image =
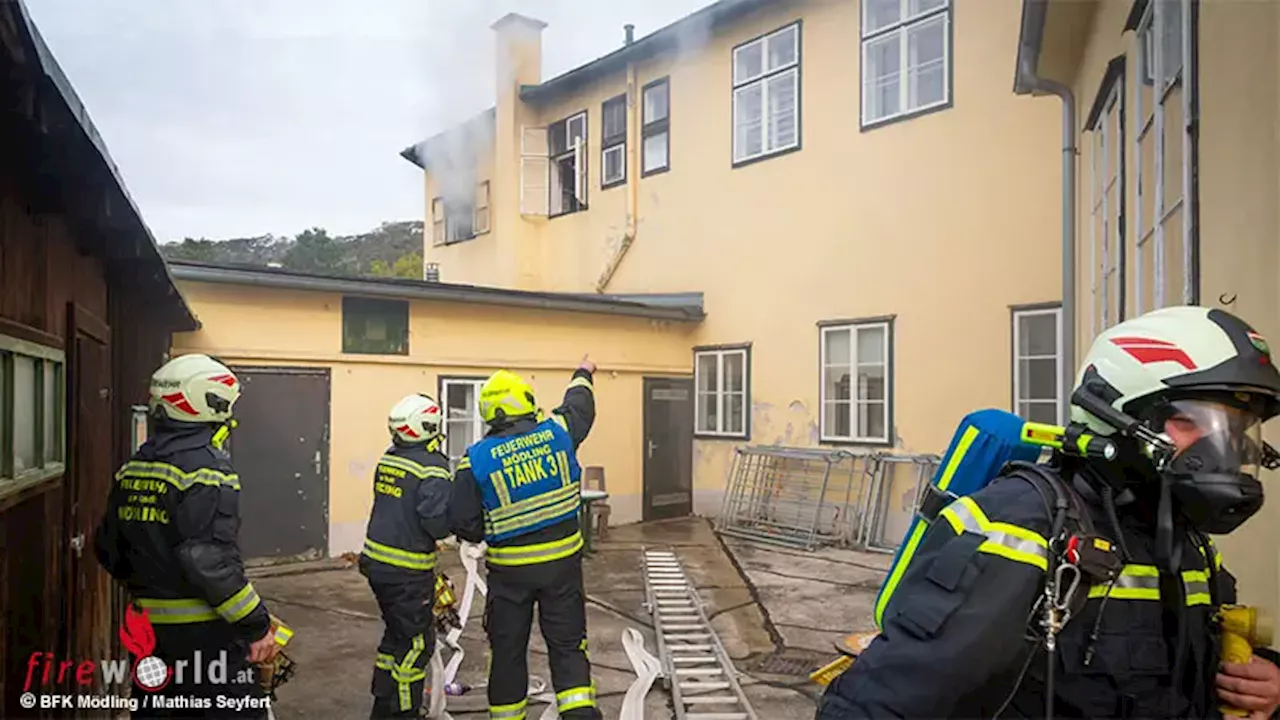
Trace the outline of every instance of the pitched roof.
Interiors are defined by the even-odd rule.
[[[525,291],[493,287],[398,278],[357,277],[287,270],[251,265],[204,263],[184,260],[170,262],[174,276],[180,280],[338,293],[367,296],[471,303],[577,312],[597,313],[699,323],[704,317],[702,292],[657,294],[608,295]]]

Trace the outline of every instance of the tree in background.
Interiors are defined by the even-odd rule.
[[[370,266],[370,274],[382,277],[392,277],[423,280],[423,261],[421,255],[415,251],[398,258],[394,263],[389,265],[386,261],[379,259],[373,260]]]

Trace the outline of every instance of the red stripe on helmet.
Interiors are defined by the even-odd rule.
[[[1176,362],[1188,370],[1195,370],[1197,366],[1187,353],[1170,342],[1162,340],[1134,337],[1110,338],[1113,344],[1122,349],[1141,364],[1151,364],[1161,362]]]
[[[410,426],[406,424],[396,428],[398,432],[400,432],[414,438],[419,437],[418,433],[413,430]]]
[[[207,378],[212,382],[222,384],[228,387],[233,387],[237,384],[237,380],[233,375],[227,374],[222,374],[220,375],[214,376]]]
[[[183,412],[194,416],[199,414],[197,410],[193,407],[182,392],[162,396],[161,400],[168,403],[179,410]]]

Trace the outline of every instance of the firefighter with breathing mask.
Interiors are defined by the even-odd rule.
[[[1097,337],[1082,364],[1070,402],[1072,426],[1114,441],[1117,456],[1109,461],[1057,454],[1043,469],[1044,484],[1007,472],[984,488],[947,506],[932,524],[882,615],[882,632],[826,690],[815,717],[821,720],[892,717],[923,718],[1064,717],[1153,718],[1219,717],[1222,703],[1246,711],[1252,719],[1270,717],[1280,704],[1280,673],[1275,652],[1261,648],[1248,664],[1222,663],[1217,609],[1236,600],[1236,583],[1207,535],[1231,533],[1264,504],[1258,469],[1280,467],[1280,457],[1262,440],[1262,424],[1280,412],[1280,378],[1265,340],[1238,317],[1219,309],[1174,306],[1119,323]]]
[[[389,411],[388,426],[392,443],[380,459],[374,473],[373,504],[359,566],[377,599],[386,629],[378,647],[371,688],[374,700],[370,719],[422,716],[426,669],[434,651],[435,631],[433,616],[436,543],[450,534],[447,507],[451,491],[449,461],[442,449],[442,411],[437,402],[427,395],[414,393],[403,398]]]
[[[584,356],[567,387],[562,404],[545,417],[539,412],[531,385],[507,369],[496,372],[482,385],[478,403],[481,416],[489,428],[485,438],[471,446],[459,463],[450,507],[453,529],[460,539],[487,544],[488,591],[484,622],[491,649],[488,695],[491,720],[523,720],[526,716],[528,681],[527,654],[535,604],[547,649],[559,716],[568,720],[600,720],[587,652],[587,630],[581,556],[583,541],[579,524],[581,470],[575,453],[590,431],[595,415],[593,380],[595,365]]]
[[[223,364],[203,354],[189,354],[169,361],[153,374],[150,389],[150,437],[117,472],[104,515],[95,535],[95,553],[102,566],[129,589],[134,605],[145,611],[154,629],[156,647],[150,652],[166,663],[171,682],[154,694],[203,697],[211,708],[175,710],[149,706],[146,717],[267,717],[266,707],[220,708],[215,697],[263,697],[253,664],[271,661],[286,638],[277,639],[267,608],[246,577],[238,545],[240,481],[222,447],[232,424],[232,410],[242,390],[237,377]],[[225,655],[226,671],[220,684],[205,666],[197,676],[192,663],[210,664]],[[187,667],[180,680],[176,678],[177,662]]]

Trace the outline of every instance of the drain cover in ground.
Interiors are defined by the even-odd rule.
[[[755,672],[793,676],[807,676],[831,658],[824,658],[820,659],[815,656],[792,656],[772,655],[761,660],[755,667]]]

